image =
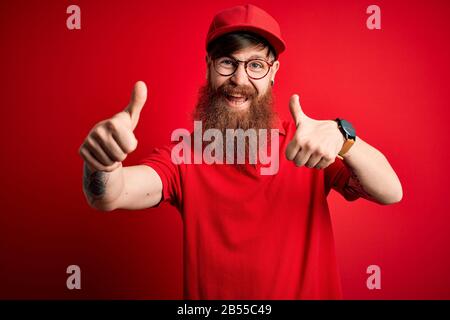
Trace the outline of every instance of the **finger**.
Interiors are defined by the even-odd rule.
[[[334,160],[329,160],[324,157],[320,160],[320,162],[314,167],[317,169],[324,169],[326,168],[334,162]]]
[[[309,168],[313,168],[321,161],[322,157],[316,153],[312,153],[305,165],[305,166]]]
[[[300,146],[294,138],[294,139],[290,141],[286,149],[285,154],[286,158],[290,161],[292,161],[300,150]]]
[[[115,140],[111,134],[103,134],[98,132],[100,131],[94,131],[96,132],[92,132],[92,136],[101,146],[111,160],[120,162],[124,161],[127,155],[124,153]]]
[[[109,172],[113,171],[119,167],[121,163],[116,163],[111,166],[105,166],[98,162],[89,151],[86,147],[81,147],[79,152],[81,156],[84,160],[88,164],[90,168],[92,168],[97,171],[102,171]]]
[[[297,94],[293,94],[295,95],[291,96],[289,105],[290,107],[290,111],[293,119],[297,127],[298,127],[300,123],[306,119],[306,116],[303,111],[300,104],[299,97]]]
[[[97,160],[91,154],[88,149],[84,146],[82,146],[79,151],[80,155],[83,159],[88,165],[90,167],[91,171],[102,171],[107,167],[103,165]]]
[[[121,128],[120,127],[113,131],[112,132],[113,138],[121,149],[123,153],[128,154],[132,152],[136,149],[138,143],[136,138],[132,131],[125,127]]]
[[[310,157],[312,153],[309,149],[305,148],[301,148],[301,149],[297,154],[294,159],[295,164],[299,167],[305,165],[310,158]]]
[[[113,165],[115,161],[111,160],[111,159],[106,153],[103,149],[101,145],[94,139],[92,137],[88,137],[85,142],[84,145],[94,157],[95,159],[99,161],[102,165],[107,166]]]
[[[138,81],[134,86],[130,100],[129,104],[125,110],[130,115],[132,124],[132,130],[134,130],[138,123],[140,114],[146,101],[147,97],[147,87],[143,81]]]

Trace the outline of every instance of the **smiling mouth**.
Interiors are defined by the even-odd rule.
[[[229,103],[236,106],[239,106],[248,101],[248,97],[243,96],[239,95],[225,95],[226,98]]]

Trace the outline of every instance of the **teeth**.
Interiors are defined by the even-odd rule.
[[[236,105],[240,105],[244,103],[248,100],[245,96],[237,95],[227,95],[227,99],[233,104]]]
[[[233,97],[244,97],[244,94],[239,93],[235,92],[237,93],[229,93],[226,95]]]

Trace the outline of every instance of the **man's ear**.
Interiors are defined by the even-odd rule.
[[[208,55],[205,56],[205,61],[208,67],[212,62],[212,58]]]
[[[274,81],[275,79],[276,74],[279,69],[280,65],[280,63],[277,59],[273,64],[271,68],[271,74],[270,72],[271,77],[271,81]]]

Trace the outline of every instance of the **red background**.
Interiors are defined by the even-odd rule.
[[[95,122],[111,116],[125,107],[134,81],[145,80],[149,89],[149,97],[136,132],[140,146],[126,161],[125,165],[132,165],[153,147],[167,143],[173,129],[192,126],[189,115],[196,101],[198,88],[205,82],[204,38],[212,16],[219,10],[240,3],[236,1],[91,1],[0,1],[0,51],[1,133],[0,298],[117,298],[174,299],[182,297],[182,224],[178,212],[170,207],[132,212],[120,211],[109,213],[96,212],[86,204],[81,187],[82,162],[76,151]],[[444,168],[448,157],[449,75],[450,5],[445,1],[292,1],[252,1],[271,13],[279,22],[288,47],[282,57],[275,87],[278,112],[285,118],[289,117],[288,100],[292,93],[300,93],[303,110],[314,119],[327,119],[339,116],[352,121],[361,137],[384,153],[398,174],[403,185],[404,197],[401,203],[390,206],[380,206],[364,200],[348,203],[335,192],[329,197],[345,299],[373,299],[450,298],[449,172]],[[81,266],[82,290],[66,289],[66,267],[72,264]],[[381,267],[382,290],[368,290],[366,268],[373,263]],[[373,3],[381,6],[381,30],[368,30],[366,8]],[[81,30],[68,30],[66,9],[72,3],[81,7]]]

